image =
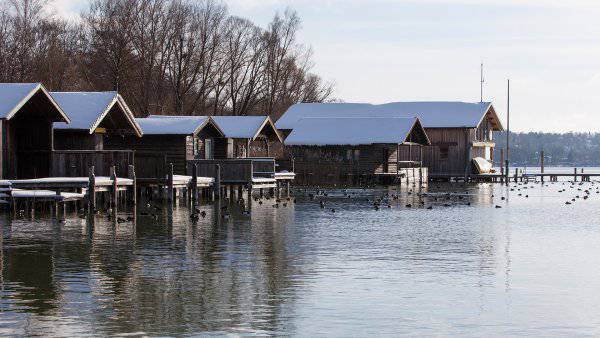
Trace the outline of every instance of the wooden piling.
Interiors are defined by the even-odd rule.
[[[89,169],[88,190],[87,194],[88,196],[88,210],[90,214],[91,214],[95,213],[96,209],[96,197],[95,186],[96,188],[95,179],[95,170],[94,166],[90,166]]]
[[[170,205],[171,206],[172,206],[174,198],[173,190],[174,168],[173,163],[169,163],[168,169],[167,184],[167,198]]]
[[[501,182],[504,182],[505,171],[504,164],[504,150],[502,147],[500,150],[500,166]]]
[[[221,193],[221,168],[219,164],[216,164],[215,171],[215,175],[213,187],[213,191],[216,192],[217,196],[213,197],[213,201],[215,197],[220,200],[222,198]]]
[[[110,201],[111,207],[113,211],[113,215],[117,213],[118,203],[118,181],[116,173],[116,169],[115,166],[111,166],[110,169],[110,177],[112,181],[112,192]]]
[[[192,170],[192,174],[191,199],[192,207],[195,207],[198,203],[198,178],[197,174],[198,164],[194,162]]]
[[[135,168],[133,165],[129,165],[128,168],[128,178],[132,180],[131,193],[131,202],[133,206],[137,205],[137,184],[136,179]]]
[[[543,149],[540,153],[540,170],[542,175],[541,176],[541,181],[543,184],[544,180],[544,169],[545,171],[544,164],[544,153]]]

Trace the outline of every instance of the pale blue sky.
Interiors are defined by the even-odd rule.
[[[314,53],[315,71],[326,79],[335,83],[337,98],[349,102],[381,102],[419,100],[452,100],[479,101],[479,66],[482,61],[485,65],[484,99],[492,101],[503,118],[506,110],[506,79],[511,78],[511,126],[518,131],[600,131],[600,24],[597,19],[600,15],[600,0],[534,0],[530,1],[508,0],[408,0],[325,0],[225,0],[232,14],[246,17],[264,27],[275,13],[289,7],[297,11],[302,20],[301,42],[311,46]],[[56,11],[67,16],[88,5],[86,0],[55,0]]]

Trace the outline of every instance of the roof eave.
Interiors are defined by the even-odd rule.
[[[45,87],[41,83],[37,83],[37,84],[18,104],[6,115],[4,119],[9,120],[29,101],[29,99],[39,91],[40,89],[49,100],[54,107],[59,113],[63,119],[63,121],[56,121],[59,122],[64,122],[68,124],[72,121],[71,120],[54,99],[49,93]]]

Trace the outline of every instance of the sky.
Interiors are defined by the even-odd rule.
[[[479,102],[480,98],[480,63],[484,64],[484,100],[492,102],[496,110],[505,122],[507,103],[507,80],[510,79],[511,130],[557,132],[580,131],[600,132],[600,19],[600,0],[294,0],[225,0],[231,14],[247,18],[265,28],[275,14],[289,8],[295,10],[303,22],[298,42],[310,47],[313,52],[314,72],[335,85],[334,97],[342,101],[378,103],[422,100]],[[68,17],[76,17],[78,12],[87,7],[87,0],[53,0],[56,13]]]

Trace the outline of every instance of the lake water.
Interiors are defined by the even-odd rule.
[[[600,336],[600,196],[597,184],[569,185],[561,182],[544,186],[537,184],[503,186],[498,184],[430,184],[424,197],[405,190],[375,211],[373,199],[398,193],[390,189],[350,190],[347,197],[342,190],[333,190],[312,200],[303,189],[296,191],[297,202],[275,208],[273,200],[253,204],[251,214],[245,215],[232,205],[229,219],[218,218],[212,205],[201,206],[208,216],[193,223],[184,207],[154,217],[140,216],[136,223],[113,223],[98,215],[93,225],[74,215],[62,224],[42,215],[32,220],[2,218],[1,266],[0,335],[80,336],[85,335],[179,336],[186,335],[361,336],[498,336]]]

